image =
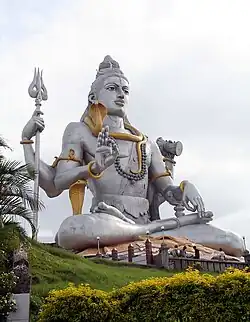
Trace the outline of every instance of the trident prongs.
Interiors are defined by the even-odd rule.
[[[46,88],[43,81],[42,74],[43,71],[40,72],[39,68],[35,68],[34,73],[33,81],[31,83],[28,89],[28,94],[29,92],[30,97],[35,98],[39,104],[42,100],[47,100],[48,97]]]
[[[41,75],[40,79],[41,83],[41,92],[42,98],[44,101],[48,99],[47,90],[44,84],[42,74],[43,76],[43,70],[41,70]]]

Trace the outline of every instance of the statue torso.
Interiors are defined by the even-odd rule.
[[[93,207],[100,201],[104,201],[108,204],[115,206],[120,210],[133,219],[140,216],[145,219],[142,220],[144,221],[148,219],[144,216],[148,211],[147,191],[148,189],[148,172],[144,178],[138,181],[132,181],[125,177],[117,173],[114,165],[112,165],[105,170],[102,177],[97,180],[88,179],[88,184],[89,188],[93,194]],[[74,140],[80,140],[82,149],[82,158],[85,165],[94,159],[97,144],[97,138],[93,135],[88,127],[83,123],[79,123],[74,134],[72,133]],[[119,149],[120,163],[123,170],[127,173],[138,170],[138,163],[137,146],[136,142],[116,139]],[[147,157],[146,159],[147,169],[149,168],[151,161],[151,149],[150,142],[146,141],[146,153]]]

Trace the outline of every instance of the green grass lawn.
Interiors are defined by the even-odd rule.
[[[80,258],[79,256],[61,249],[31,241],[31,245],[29,253],[29,259],[32,278],[31,295],[31,321],[37,321],[37,315],[42,303],[43,299],[47,296],[49,291],[53,289],[61,289],[66,287],[70,283],[80,284],[81,283],[86,283],[94,288],[109,291],[127,284],[133,281],[137,281],[153,277],[171,276],[173,274],[165,270],[144,268],[135,267],[133,264],[128,265],[100,259],[94,260]]]
[[[53,289],[61,289],[67,287],[69,283],[79,284],[82,283],[87,283],[93,288],[108,291],[121,287],[129,283],[155,277],[162,277],[171,276],[177,272],[172,271],[170,272],[164,269],[155,269],[139,267],[133,264],[129,264],[99,259],[84,259],[76,255],[65,250],[31,241],[31,245],[29,253],[29,259],[32,277],[31,296],[31,322],[37,321],[37,317],[44,298],[47,296],[49,291]]]
[[[173,274],[165,270],[154,269],[133,267],[133,265],[123,265],[120,263],[109,262],[102,260],[95,261],[81,258],[78,256],[64,250],[53,247],[32,242],[32,246],[29,254],[31,268],[32,280],[32,294],[41,297],[47,295],[49,290],[63,288],[71,282],[76,284],[83,283],[87,283],[94,288],[108,291],[122,286],[132,281],[136,281],[153,277],[171,276]]]

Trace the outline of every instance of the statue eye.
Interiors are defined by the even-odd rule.
[[[128,89],[124,89],[124,93],[127,95],[129,95],[129,90]]]
[[[115,91],[115,86],[114,86],[111,85],[107,87],[107,90],[111,91]]]

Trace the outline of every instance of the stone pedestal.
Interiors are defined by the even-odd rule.
[[[168,247],[164,244],[162,244],[160,250],[159,254],[160,256],[161,263],[161,267],[163,267],[167,269],[169,269],[169,256]]]
[[[14,299],[16,303],[17,311],[15,312],[11,312],[8,317],[7,321],[12,322],[28,322],[30,321],[29,316],[30,298],[30,294],[28,293],[23,293],[21,294],[13,294],[13,299]]]
[[[112,251],[112,259],[113,261],[117,261],[118,259],[118,250],[115,248],[113,248]]]
[[[153,263],[153,260],[152,245],[151,241],[147,238],[146,242],[145,243],[146,260],[146,263],[150,265],[154,264]]]
[[[128,249],[128,262],[132,262],[133,261],[134,253],[134,248],[132,244],[129,244]]]

